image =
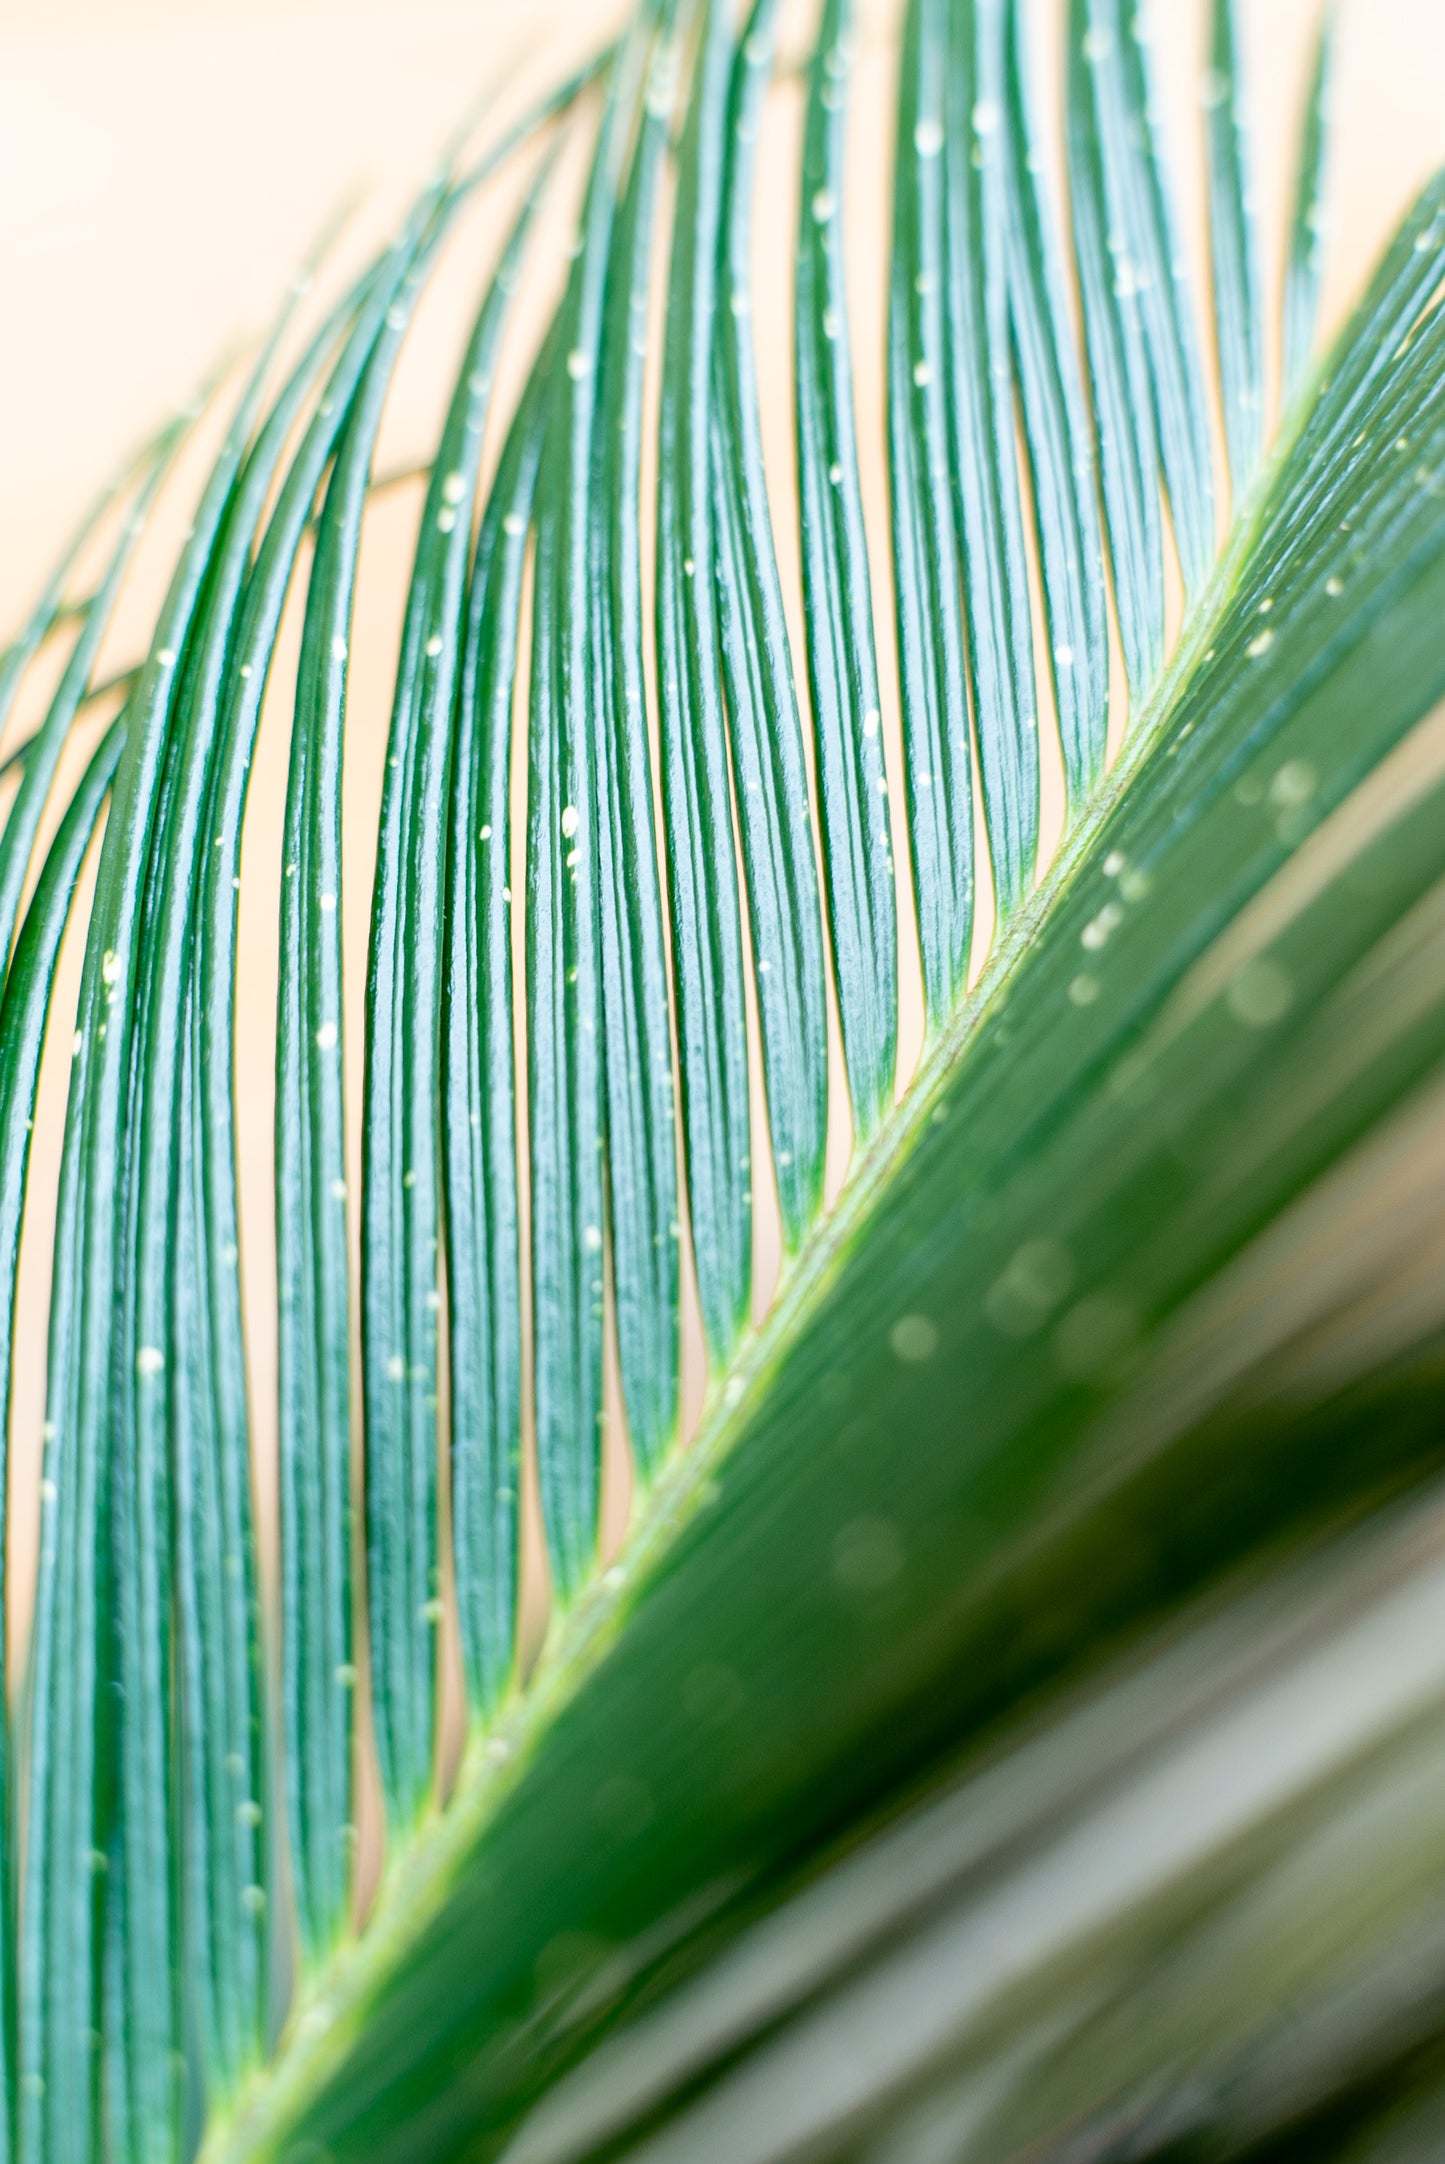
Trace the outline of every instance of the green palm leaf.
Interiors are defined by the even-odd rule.
[[[1062,56],[1066,206],[1046,178],[1031,17],[1019,0],[908,0],[896,37],[890,257],[878,321],[849,289],[859,31],[844,0],[823,0],[802,71],[791,346],[773,336],[754,256],[778,17],[772,0],[644,0],[616,47],[464,159],[472,123],[389,241],[299,333],[288,308],[240,391],[139,668],[98,684],[100,642],[185,423],[158,434],[88,526],[0,663],[1,722],[48,642],[72,639],[0,832],[0,1372],[8,1398],[32,1121],[61,948],[99,827],[54,1231],[48,1410],[29,1681],[4,1738],[0,2153],[33,2164],[172,2159],[864,2160],[1422,2153],[1438,2116],[1441,2034],[1440,1299],[1412,1250],[1439,1237],[1438,1102],[1445,1049],[1445,652],[1445,176],[1420,195],[1327,358],[1315,360],[1334,23],[1325,18],[1308,103],[1282,304],[1282,397],[1272,401],[1243,6],[1212,6],[1199,144],[1174,139],[1141,11],[1072,0]],[[352,627],[378,438],[414,315],[475,206],[509,203],[422,477],[375,838],[356,1211],[343,1058]],[[237,1011],[242,849],[262,711],[297,573],[306,583],[290,722],[275,1026],[280,1565],[275,1589],[258,1559],[237,1140],[238,1050],[272,1019]],[[1169,168],[1198,153],[1207,182],[1212,306],[1203,335]],[[532,1673],[524,1660],[529,1510],[545,1543],[552,1620]],[[386,1827],[381,1885],[359,1915],[364,1769],[374,1749]],[[922,1064],[898,1087],[914,923],[925,1020]],[[636,1491],[622,1550],[603,1548],[607,1480],[626,1450]],[[461,1651],[461,1767],[443,1717],[448,1619]],[[1064,840],[1039,874],[1046,774],[1063,772]],[[119,687],[124,705],[83,767],[72,727]],[[1113,637],[1131,706],[1123,752],[1107,763]],[[70,601],[76,553],[109,520],[109,568]],[[829,1118],[854,1138],[842,1192],[823,1206]],[[764,446],[776,387],[793,392],[785,470]],[[869,531],[867,461],[883,448],[889,522]],[[859,404],[867,350],[886,358],[884,412]],[[974,892],[988,882],[995,930],[980,973]],[[1170,551],[1183,577],[1183,625],[1166,640]],[[753,1270],[776,1226],[782,1278]]]

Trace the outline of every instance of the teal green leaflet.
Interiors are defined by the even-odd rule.
[[[757,0],[740,30],[729,93],[727,154],[721,222],[725,289],[715,315],[715,411],[711,432],[721,662],[728,717],[768,1120],[786,1250],[797,1248],[822,1198],[827,1108],[825,975],[820,908],[803,737],[768,502],[752,324],[751,238],[755,211],[755,162],[772,62],[776,9],[772,0]]]
[[[971,723],[964,660],[965,635],[958,608],[962,565],[952,482],[944,307],[947,237],[942,158],[947,51],[946,13],[937,0],[912,0],[903,29],[894,187],[894,226],[888,333],[889,439],[899,680],[914,894],[929,1020],[935,1028],[946,1020],[967,978],[973,929],[974,853]]]
[[[120,754],[124,723],[118,720],[107,730],[77,786],[46,857],[14,951],[0,1007],[0,1404],[10,1409],[13,1364],[16,1276],[45,1022],[57,962],[80,872]],[[13,2155],[14,2131],[12,2059],[15,1937],[12,1775],[8,1736],[0,1737],[0,1827],[3,1831],[4,1905],[0,1917],[0,2068],[5,2084],[5,2109],[0,2154]],[[8,1494],[8,1451],[0,1455],[0,1497]]]
[[[446,1249],[450,1330],[452,1546],[465,1679],[473,1718],[490,1715],[512,1679],[516,1632],[521,1466],[521,1320],[514,1076],[510,787],[511,713],[527,535],[544,423],[543,382],[557,351],[554,337],[545,345],[533,387],[511,424],[474,555],[458,686],[452,812],[449,828],[445,979],[443,996]]]
[[[1070,325],[1066,279],[1053,215],[1041,182],[1036,110],[1031,91],[1026,9],[1016,0],[1005,7],[1005,82],[1009,297],[1014,359],[1027,448],[1047,631],[1048,655],[1071,816],[1077,814],[1101,776],[1106,748],[1110,673],[1106,589],[1096,461]]]
[[[997,0],[974,0],[948,17],[942,158],[946,206],[945,298],[950,466],[963,565],[968,671],[997,913],[1002,922],[1017,909],[1034,882],[1040,807],[1037,686],[1031,634],[1015,424],[1010,380],[1003,12]]]
[[[598,889],[599,790],[606,784],[596,756],[597,718],[606,703],[604,656],[596,639],[594,490],[601,482],[596,456],[598,388],[604,354],[608,269],[627,144],[645,94],[649,12],[642,13],[621,49],[612,74],[581,213],[577,250],[562,307],[558,344],[563,365],[554,371],[537,485],[530,708],[526,947],[533,1332],[537,1473],[555,1598],[567,1605],[590,1572],[596,1555],[604,1415],[602,1397],[605,1118],[602,1061],[603,979]]]
[[[892,1103],[896,1046],[897,916],[892,829],[858,462],[845,280],[843,190],[847,96],[856,36],[851,0],[825,0],[810,68],[803,154],[795,304],[795,387],[804,610],[823,866],[832,960],[856,1137],[865,1143]]]
[[[594,416],[594,464],[599,484],[589,498],[594,680],[592,745],[606,1163],[605,1196],[620,1379],[634,1464],[644,1478],[673,1442],[678,1422],[680,1241],[676,1116],[663,914],[654,824],[642,575],[641,472],[647,331],[658,202],[675,92],[679,34],[671,8],[662,8],[649,51],[631,164],[614,223],[604,289],[598,395]]]
[[[1212,11],[1210,69],[1205,83],[1215,335],[1231,483],[1236,499],[1248,489],[1261,449],[1265,411],[1264,311],[1245,78],[1237,0],[1216,0]]]
[[[663,809],[683,1139],[690,1233],[709,1352],[715,1366],[726,1361],[744,1320],[751,1287],[752,1223],[745,1000],[725,721],[717,671],[717,603],[708,569],[715,557],[710,412],[731,46],[725,8],[708,0],[678,160],[658,424],[655,609]]]
[[[1286,400],[1295,393],[1308,366],[1315,335],[1325,254],[1326,204],[1331,149],[1337,10],[1332,0],[1328,0],[1322,12],[1309,95],[1303,119],[1283,302],[1282,382]]]
[[[1116,255],[1125,229],[1117,151],[1127,125],[1114,92],[1114,74],[1096,40],[1109,34],[1096,25],[1090,0],[1070,0],[1066,50],[1066,133],[1075,272],[1078,284],[1093,406],[1096,449],[1108,535],[1116,613],[1131,701],[1138,708],[1151,691],[1164,655],[1164,598],[1162,524],[1158,487],[1159,452],[1136,282],[1117,275]]]

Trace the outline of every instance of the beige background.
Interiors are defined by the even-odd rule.
[[[348,188],[366,189],[351,247],[378,230],[481,85],[504,74],[536,83],[603,36],[617,8],[558,0],[294,0],[287,6],[232,0],[9,0],[0,23],[0,281],[7,331],[0,343],[0,641],[20,619],[48,563],[99,482],[137,438],[182,402],[227,342],[265,322],[302,250]],[[1352,0],[1343,43],[1334,236],[1325,312],[1337,321],[1391,222],[1445,147],[1445,9],[1440,0]],[[268,1543],[274,1346],[269,1308],[271,1079],[279,835],[287,720],[283,666],[263,733],[246,848],[241,1082],[250,1337]],[[369,525],[355,642],[348,792],[349,1051],[353,1109],[359,1105],[358,1037],[372,842],[399,596],[417,506],[415,489],[380,502]],[[848,209],[856,260],[855,337],[868,510],[876,530],[884,510],[879,323],[887,193],[890,0],[867,0]],[[44,1223],[55,1176],[68,1022],[52,1033],[36,1147],[34,1227],[26,1242],[16,1389],[12,1614],[24,1614],[31,1584],[48,1276]],[[1274,273],[1315,0],[1244,0],[1261,148],[1259,184]],[[496,210],[470,228],[416,342],[388,418],[382,467],[423,456],[458,329],[516,185],[506,183]],[[793,85],[776,96],[759,197],[759,330],[765,351],[784,352],[798,96]],[[1197,143],[1196,72],[1204,19],[1201,0],[1155,0],[1168,88],[1187,145]],[[790,572],[787,375],[775,380],[767,423],[786,572]],[[131,658],[164,562],[158,547],[108,653],[115,665]],[[1201,260],[1199,163],[1192,150],[1175,161]],[[625,1506],[626,1479],[614,1468],[609,1511],[614,1534]],[[1037,0],[1043,50],[1050,61],[1055,0]],[[812,9],[792,7],[789,42],[800,50]],[[879,645],[888,650],[887,593],[878,574]],[[526,336],[513,347],[512,379],[526,363]]]

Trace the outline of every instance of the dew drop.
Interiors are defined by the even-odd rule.
[[[1310,801],[1319,785],[1315,768],[1306,760],[1291,760],[1279,769],[1274,777],[1269,790],[1270,800],[1282,809],[1295,809]]]
[[[1022,1244],[987,1294],[984,1304],[988,1319],[1002,1335],[1022,1339],[1034,1334],[1068,1295],[1076,1277],[1072,1259],[1059,1241],[1038,1238]]]
[[[1293,1003],[1293,988],[1285,970],[1271,958],[1260,958],[1248,965],[1231,985],[1227,997],[1229,1007],[1235,1018],[1249,1028],[1264,1029],[1281,1020]]]
[[[1081,943],[1086,951],[1096,952],[1102,949],[1124,920],[1123,910],[1118,903],[1111,902],[1090,922],[1081,935]]]
[[[890,1333],[890,1346],[896,1357],[906,1364],[920,1364],[932,1358],[938,1349],[939,1337],[935,1324],[927,1317],[920,1314],[910,1314],[902,1317],[895,1323]]]

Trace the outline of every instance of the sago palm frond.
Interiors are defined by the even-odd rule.
[[[1419,196],[1329,352],[1316,352],[1334,18],[1321,21],[1279,303],[1269,298],[1246,112],[1249,10],[1212,0],[1199,142],[1171,139],[1145,15],[1124,0],[1070,0],[1059,113],[1044,118],[1025,0],[908,0],[887,31],[895,88],[890,254],[879,306],[861,305],[850,225],[858,23],[842,0],[800,22],[794,192],[759,195],[781,63],[777,0],[643,0],[616,43],[532,106],[466,126],[387,244],[315,305],[322,248],[257,358],[146,445],[93,515],[0,664],[7,723],[50,647],[66,654],[48,708],[16,745],[0,857],[0,1385],[8,1402],[31,1136],[67,928],[84,944],[54,1228],[38,1573],[25,1679],[5,1740],[0,2154],[26,2164],[648,2160],[648,2164],[1434,2154],[1445,2091],[1445,1576],[1440,1094],[1445,1065],[1445,486],[1445,175]],[[476,206],[511,221],[463,336],[423,483],[373,835],[343,816],[358,575],[384,415],[416,311]],[[255,1038],[274,1048],[279,1570],[264,1567],[253,1492],[262,1409],[247,1354],[237,1090]],[[288,739],[275,1015],[237,998],[248,792],[269,691],[283,670]],[[105,683],[96,667],[146,515],[201,440],[213,448],[144,656]],[[759,230],[792,221],[792,344],[756,304]],[[1169,167],[1204,157],[1210,290],[1197,292]],[[372,877],[364,1010],[347,1014],[343,882]],[[539,1654],[522,1636],[529,1517],[544,1537],[551,1618]],[[627,1453],[631,1527],[603,1550],[602,1493]],[[373,1767],[385,1825],[379,1884],[358,1858]],[[441,1709],[450,1630],[465,1708],[459,1766]],[[862,355],[885,355],[882,411],[859,398]]]

